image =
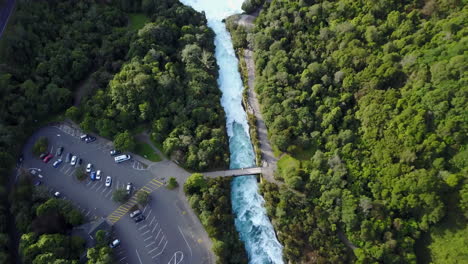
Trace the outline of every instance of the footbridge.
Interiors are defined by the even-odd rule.
[[[212,178],[220,176],[225,177],[246,176],[254,175],[263,173],[263,170],[266,168],[260,167],[252,167],[248,168],[243,168],[226,170],[209,172],[201,173],[206,177],[210,177]]]

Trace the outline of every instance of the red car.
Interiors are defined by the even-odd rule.
[[[44,159],[43,158],[44,163],[48,163],[53,157],[55,155],[52,154],[47,155]]]

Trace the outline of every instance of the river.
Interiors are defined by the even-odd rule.
[[[226,113],[227,132],[229,137],[231,168],[251,167],[255,165],[255,157],[249,134],[247,116],[242,106],[242,96],[243,86],[238,68],[238,61],[235,54],[230,36],[222,20],[231,15],[241,13],[241,7],[243,0],[180,0],[185,4],[192,7],[196,10],[205,12],[209,26],[215,33],[215,54],[219,68],[219,75],[218,84],[222,93],[221,103]],[[232,179],[232,191],[231,195],[232,205],[235,216],[235,224],[241,239],[244,243],[249,257],[250,264],[284,263],[282,257],[282,246],[277,240],[275,232],[263,206],[264,198],[259,194],[257,182],[255,176],[245,176]]]

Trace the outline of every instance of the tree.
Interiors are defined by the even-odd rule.
[[[177,178],[171,177],[170,176],[169,181],[167,187],[168,189],[172,189],[171,190],[176,188],[177,186],[178,188],[178,183],[176,179]]]
[[[117,134],[114,139],[114,145],[116,149],[123,151],[130,151],[134,149],[136,144],[135,145],[135,141],[133,137],[128,130],[124,132]]]
[[[116,189],[113,193],[112,197],[113,201],[120,203],[125,203],[128,199],[129,198],[127,192],[124,188],[119,188],[121,189]]]
[[[79,167],[75,172],[75,174],[74,172],[76,178],[80,181],[81,181],[85,180],[88,176],[88,175],[82,167]]]
[[[188,195],[200,192],[206,188],[207,186],[207,182],[202,173],[193,173],[187,180],[184,186],[184,189],[185,193],[190,194]]]
[[[136,195],[137,203],[138,203],[143,206],[145,206],[149,201],[149,194],[147,192],[143,191],[139,191]]]
[[[48,149],[48,138],[46,137],[40,137],[35,143],[33,147],[32,151],[34,155],[38,156],[42,153],[45,153]]]
[[[80,119],[80,115],[81,115],[79,108],[75,106],[71,106],[71,107],[67,109],[65,113],[66,117],[76,122]]]

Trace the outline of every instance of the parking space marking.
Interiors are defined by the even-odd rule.
[[[160,223],[156,223],[156,224],[153,229],[152,232],[153,234],[154,232],[159,224]]]
[[[91,185],[93,186],[90,187],[90,190],[94,189],[98,184],[97,182],[93,182],[95,183]]]
[[[149,218],[152,212],[152,208],[147,215],[146,218]],[[151,226],[152,221],[150,224]]]
[[[141,235],[143,236],[151,231],[149,230],[148,230]]]
[[[108,188],[104,188],[101,193],[104,193],[107,189]]]
[[[144,228],[148,226],[146,225],[143,226],[137,229],[140,230]]]
[[[95,190],[96,192],[100,190],[99,189],[103,187],[103,185],[101,184],[97,184],[100,186]]]
[[[149,244],[144,247],[148,247],[156,243],[154,241]]]
[[[146,205],[143,210],[143,215],[148,207],[148,205]]]
[[[112,193],[112,189],[110,189],[108,193],[105,194],[105,198],[106,198]]]
[[[149,182],[142,188],[133,195],[129,201],[122,205],[116,210],[110,214],[107,218],[111,223],[111,224],[115,224],[116,222],[120,220],[120,218],[128,212],[130,208],[132,208],[136,203],[137,205],[136,197],[138,193],[138,192],[143,191],[148,193],[149,194],[164,185],[164,184],[157,180],[158,179],[154,179]],[[119,210],[119,209],[123,209],[124,210]]]
[[[89,180],[86,185],[87,185],[87,186],[93,182],[94,181]]]
[[[152,238],[154,236],[150,236],[145,239],[143,240],[146,241]]]

